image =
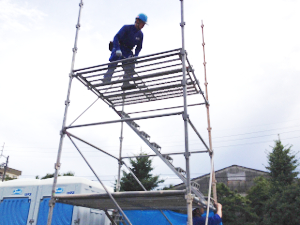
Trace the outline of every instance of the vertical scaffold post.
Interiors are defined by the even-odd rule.
[[[182,47],[181,51],[182,63],[182,69],[183,77],[182,81],[183,89],[184,111],[183,116],[184,123],[185,141],[185,149],[186,171],[186,175],[187,173],[186,182],[186,189],[187,211],[187,215],[188,219],[187,223],[188,225],[192,225],[193,221],[192,220],[192,205],[193,197],[191,193],[190,171],[190,165],[189,158],[190,156],[188,138],[188,122],[187,101],[187,97],[186,76],[186,64],[185,66],[186,58],[185,44],[184,35],[184,28],[185,24],[184,19],[184,7],[183,0],[180,0],[181,4],[181,24],[180,22],[182,37]]]
[[[116,188],[116,192],[119,192],[120,190],[120,183],[121,175],[122,159],[122,152],[123,136],[123,121],[121,122],[121,126],[120,143],[119,153],[118,170],[118,176]],[[122,110],[124,113],[124,97],[123,100]]]
[[[63,121],[62,125],[62,129],[60,133],[60,139],[57,157],[57,160],[55,164],[55,170],[53,183],[51,195],[51,198],[49,202],[49,210],[47,222],[47,225],[51,225],[53,213],[53,211],[55,204],[55,193],[57,182],[58,173],[60,168],[61,163],[60,162],[62,150],[64,135],[65,137],[65,130],[67,115],[68,110],[70,102],[70,96],[71,88],[73,77],[73,71],[75,62],[75,58],[77,51],[77,45],[78,35],[80,27],[80,21],[81,11],[83,6],[83,2],[84,1],[80,0],[79,6],[79,10],[78,19],[76,26],[76,31],[75,38],[74,47],[72,50],[73,52],[71,66],[69,77],[69,82],[68,87],[67,98],[65,102],[65,109]]]
[[[203,21],[201,21],[202,35],[203,56],[204,63],[203,61],[204,68],[205,88],[206,99],[208,103],[207,105],[206,103],[207,115],[208,127],[209,145],[210,149],[212,153],[210,155],[211,159],[212,175],[213,196],[213,197],[216,203],[217,202],[217,198],[216,183],[214,168],[214,152],[212,146],[211,128],[210,123],[209,103],[208,94],[208,89],[207,87],[208,85],[206,73],[206,66],[205,51],[204,32],[204,26]]]

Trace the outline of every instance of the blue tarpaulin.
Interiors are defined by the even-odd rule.
[[[125,210],[124,212],[130,221],[133,225],[142,225],[140,224],[147,225],[170,225],[170,224],[164,216],[159,210]],[[186,214],[182,214],[167,210],[163,210],[164,213],[171,222],[174,225],[186,225],[187,221],[187,217]]]
[[[164,216],[159,210],[125,210],[124,212],[132,224],[133,225],[142,225],[140,224],[147,225],[170,225],[170,224]],[[164,213],[173,225],[186,225],[187,223],[187,215],[178,213],[168,210],[163,210]],[[208,217],[210,217],[214,216],[214,212],[210,212]],[[206,217],[206,213],[205,213],[201,216]],[[221,223],[218,225],[222,225],[222,221]]]

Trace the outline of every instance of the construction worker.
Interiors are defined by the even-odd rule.
[[[209,214],[208,221],[208,225],[222,225],[222,205],[219,203],[218,203],[215,205],[217,209],[217,211],[215,215],[213,212]],[[200,207],[202,208],[197,208],[193,210],[193,225],[205,225],[206,215],[206,211],[205,213],[204,208]]]
[[[110,44],[111,55],[109,59],[110,63],[111,62],[131,57],[138,56],[142,48],[143,38],[143,34],[141,30],[147,22],[147,16],[142,13],[136,17],[134,25],[124,25],[115,36],[112,44]],[[133,77],[135,72],[134,70],[135,66],[134,61],[128,61],[121,63],[125,73],[123,77],[124,79]],[[115,69],[116,69],[117,63],[116,64],[112,64],[108,66],[108,70],[104,75],[103,83],[110,82]],[[122,86],[122,90],[136,88],[135,84],[132,84],[128,81],[124,81]],[[134,55],[132,49],[136,46]]]

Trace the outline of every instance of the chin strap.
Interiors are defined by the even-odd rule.
[[[135,22],[136,26],[134,26],[138,29],[136,30],[141,30],[139,27],[140,22],[139,19],[136,18]]]

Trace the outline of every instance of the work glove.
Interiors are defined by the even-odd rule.
[[[122,55],[122,51],[121,50],[117,50],[116,52],[116,56],[121,57]]]

